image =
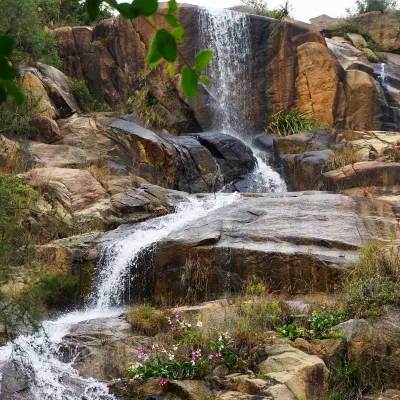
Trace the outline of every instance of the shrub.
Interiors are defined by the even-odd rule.
[[[241,0],[241,2],[244,6],[248,7],[250,11],[256,14],[263,16],[280,20],[284,17],[290,17],[292,7],[288,1],[287,1],[277,9],[269,10],[266,0]]]
[[[92,111],[97,112],[105,112],[111,110],[108,106],[96,100],[90,92],[85,81],[81,81],[73,78],[71,78],[71,91],[77,100],[80,108],[85,111],[88,112]]]
[[[51,276],[42,277],[33,289],[33,293],[42,299],[44,304],[50,309],[58,309],[63,310],[72,306],[76,303],[79,285],[77,280],[74,276],[57,273]]]
[[[322,306],[321,310],[313,310],[310,320],[310,326],[314,333],[320,336],[329,336],[329,328],[330,328],[348,319],[346,313],[342,310],[326,306]]]
[[[12,62],[17,63],[21,61],[30,61],[35,62],[39,61],[60,68],[62,64],[58,51],[58,46],[56,38],[52,35],[44,31],[44,23],[39,12],[37,0],[0,0],[0,7],[2,11],[0,14],[0,35],[6,34],[11,36],[15,39],[16,49],[12,57]]]
[[[281,337],[287,337],[288,339],[293,341],[303,336],[304,332],[304,329],[300,328],[295,324],[294,323],[292,324],[284,325],[276,328]]]
[[[342,149],[334,149],[333,154],[329,158],[325,166],[325,171],[329,171],[341,168],[347,165],[350,165],[362,161],[360,154],[354,148],[350,147],[345,147]]]
[[[354,268],[344,284],[341,292],[341,296],[347,312],[351,315],[361,318],[368,317],[375,318],[384,312],[388,307],[400,305],[400,253],[398,248],[394,246],[390,248],[383,247],[381,244],[373,243],[364,249],[358,261],[354,264]]]
[[[328,400],[358,400],[362,392],[361,387],[361,380],[359,371],[350,365],[351,364],[345,363],[341,368],[334,370],[331,376],[330,381],[330,388],[329,393]]]
[[[375,11],[384,11],[388,9],[396,9],[398,5],[398,1],[396,0],[356,0],[356,13],[358,14],[362,14]]]
[[[293,109],[289,110],[283,110],[271,116],[267,127],[265,130],[266,133],[275,133],[281,136],[285,136],[302,133],[313,129],[318,128],[318,125],[313,117],[311,117],[309,113],[298,111],[300,110]]]
[[[148,336],[153,336],[160,332],[165,331],[167,327],[167,322],[166,322],[164,313],[156,310],[153,306],[146,304],[135,307],[132,307],[131,311],[127,315],[127,321],[131,324],[134,331]]]
[[[128,368],[127,377],[128,383],[132,383],[152,377],[159,378],[162,386],[167,385],[169,380],[176,379],[198,379],[204,376],[208,368],[223,364],[231,368],[241,369],[244,364],[242,360],[238,357],[234,349],[234,342],[227,332],[219,334],[217,338],[209,343],[203,348],[199,345],[197,340],[199,332],[197,331],[203,326],[199,320],[195,326],[181,318],[179,311],[176,311],[172,317],[168,319],[171,335],[172,344],[168,347],[159,343],[152,344],[152,350],[149,354],[143,347],[138,349],[138,356],[139,362],[131,363]]]
[[[11,265],[22,265],[30,262],[33,252],[33,242],[26,224],[28,215],[33,205],[36,194],[31,188],[22,183],[20,179],[11,175],[0,175],[0,265],[2,269],[6,269]]]
[[[147,87],[143,90],[136,94],[131,104],[131,111],[141,120],[145,127],[151,127],[162,128],[163,122],[161,117],[156,111],[154,107],[158,102],[158,100],[151,96]]]

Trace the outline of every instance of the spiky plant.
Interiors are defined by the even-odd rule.
[[[293,134],[297,134],[308,131],[319,127],[316,121],[309,113],[303,112],[296,109],[292,109],[290,110],[283,110],[271,116],[267,128],[265,129],[265,133],[275,133],[281,136],[288,136]]]

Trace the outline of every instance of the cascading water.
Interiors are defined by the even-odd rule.
[[[114,396],[109,394],[107,386],[93,379],[87,379],[81,378],[76,370],[72,367],[73,361],[67,363],[62,361],[62,355],[60,350],[61,340],[73,325],[83,321],[120,315],[123,310],[115,307],[124,305],[121,301],[121,291],[130,270],[141,254],[161,239],[166,237],[173,231],[181,228],[192,221],[202,217],[215,210],[240,200],[240,196],[236,194],[218,194],[210,195],[203,199],[191,198],[179,205],[175,213],[135,225],[130,228],[123,230],[123,239],[116,241],[103,251],[109,255],[103,269],[99,272],[97,284],[88,307],[85,311],[69,313],[54,321],[45,321],[40,332],[33,335],[21,336],[13,343],[0,348],[0,367],[12,358],[23,371],[25,376],[29,381],[29,392],[19,398],[26,400],[115,400]],[[0,375],[0,395],[2,389]]]
[[[60,347],[62,338],[66,335],[72,326],[82,321],[119,315],[122,310],[114,308],[124,304],[122,292],[131,270],[135,268],[140,256],[158,241],[191,222],[206,215],[214,210],[238,201],[240,197],[236,194],[219,194],[201,199],[192,198],[178,206],[175,213],[149,221],[121,230],[121,240],[116,240],[103,251],[104,260],[98,273],[98,279],[86,310],[67,314],[54,321],[43,322],[43,329],[35,335],[20,336],[15,342],[16,347],[10,344],[0,348],[0,367],[8,362],[11,357],[22,369],[29,381],[29,388],[18,399],[37,400],[115,400],[114,396],[109,394],[107,386],[93,379],[83,379],[72,366],[73,362],[63,362]],[[207,72],[212,79],[211,92],[218,101],[218,105],[214,112],[213,129],[235,136],[244,141],[248,139],[244,133],[251,127],[252,106],[251,75],[252,54],[250,38],[250,29],[246,15],[227,11],[212,11],[201,9],[199,23],[203,35],[201,47],[213,49],[215,53],[213,61]],[[286,187],[280,176],[258,157],[258,169],[249,175],[251,191],[264,192],[285,191]],[[0,372],[0,386],[3,379]]]
[[[216,101],[212,113],[212,121],[211,128],[216,132],[221,132],[237,137],[251,147],[251,136],[247,133],[252,130],[252,112],[253,108],[252,89],[252,70],[253,56],[249,18],[246,14],[225,10],[217,10],[201,8],[199,14],[200,49],[208,48],[215,53],[206,73],[211,79],[211,84],[208,88],[209,92]],[[286,185],[278,173],[271,168],[262,158],[257,156],[258,168],[246,178],[246,190],[250,192],[286,192]]]

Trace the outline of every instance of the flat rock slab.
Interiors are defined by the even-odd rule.
[[[200,270],[208,275],[209,292],[218,295],[240,290],[243,280],[254,274],[270,281],[272,288],[299,292],[310,289],[323,291],[332,288],[344,272],[358,256],[358,251],[369,240],[374,238],[389,239],[396,236],[397,223],[391,207],[378,201],[373,202],[369,199],[355,199],[341,195],[312,192],[289,193],[285,196],[274,195],[259,197],[248,197],[239,202],[218,210],[180,230],[173,232],[165,239],[158,242],[155,252],[155,271],[154,294],[157,299],[172,295],[175,299],[186,294],[189,289],[181,284],[181,274],[188,262],[195,263]]]

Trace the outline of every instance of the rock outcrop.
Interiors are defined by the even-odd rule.
[[[250,44],[253,57],[250,72],[252,107],[249,126],[249,130],[263,128],[264,123],[273,113],[296,106],[305,111],[312,111],[319,122],[341,127],[347,123],[365,128],[379,128],[380,104],[384,101],[372,78],[349,75],[348,79],[341,66],[326,46],[325,40],[317,30],[310,26],[289,21],[281,21],[249,15],[247,21],[251,30]],[[92,93],[99,99],[113,106],[123,103],[138,90],[147,85],[157,102],[153,110],[165,120],[165,129],[188,133],[195,131],[199,126],[205,130],[210,130],[213,105],[212,95],[201,88],[199,96],[189,101],[183,94],[176,79],[169,79],[165,63],[154,69],[146,65],[145,56],[153,33],[149,26],[139,19],[130,22],[120,17],[100,22],[93,30],[87,27],[61,28],[54,31],[60,42],[61,52],[69,75],[86,81]],[[200,35],[198,22],[202,11],[196,6],[182,5],[177,13],[188,38],[180,49],[186,60],[193,60],[198,49],[196,40]],[[352,96],[354,89],[365,92],[365,98],[371,98],[368,105],[363,105]],[[168,93],[164,86],[174,86],[180,93]],[[171,96],[178,107],[167,106]],[[158,26],[164,26],[166,21],[159,19]],[[261,39],[268,35],[267,42]],[[183,63],[179,59],[178,66]]]

